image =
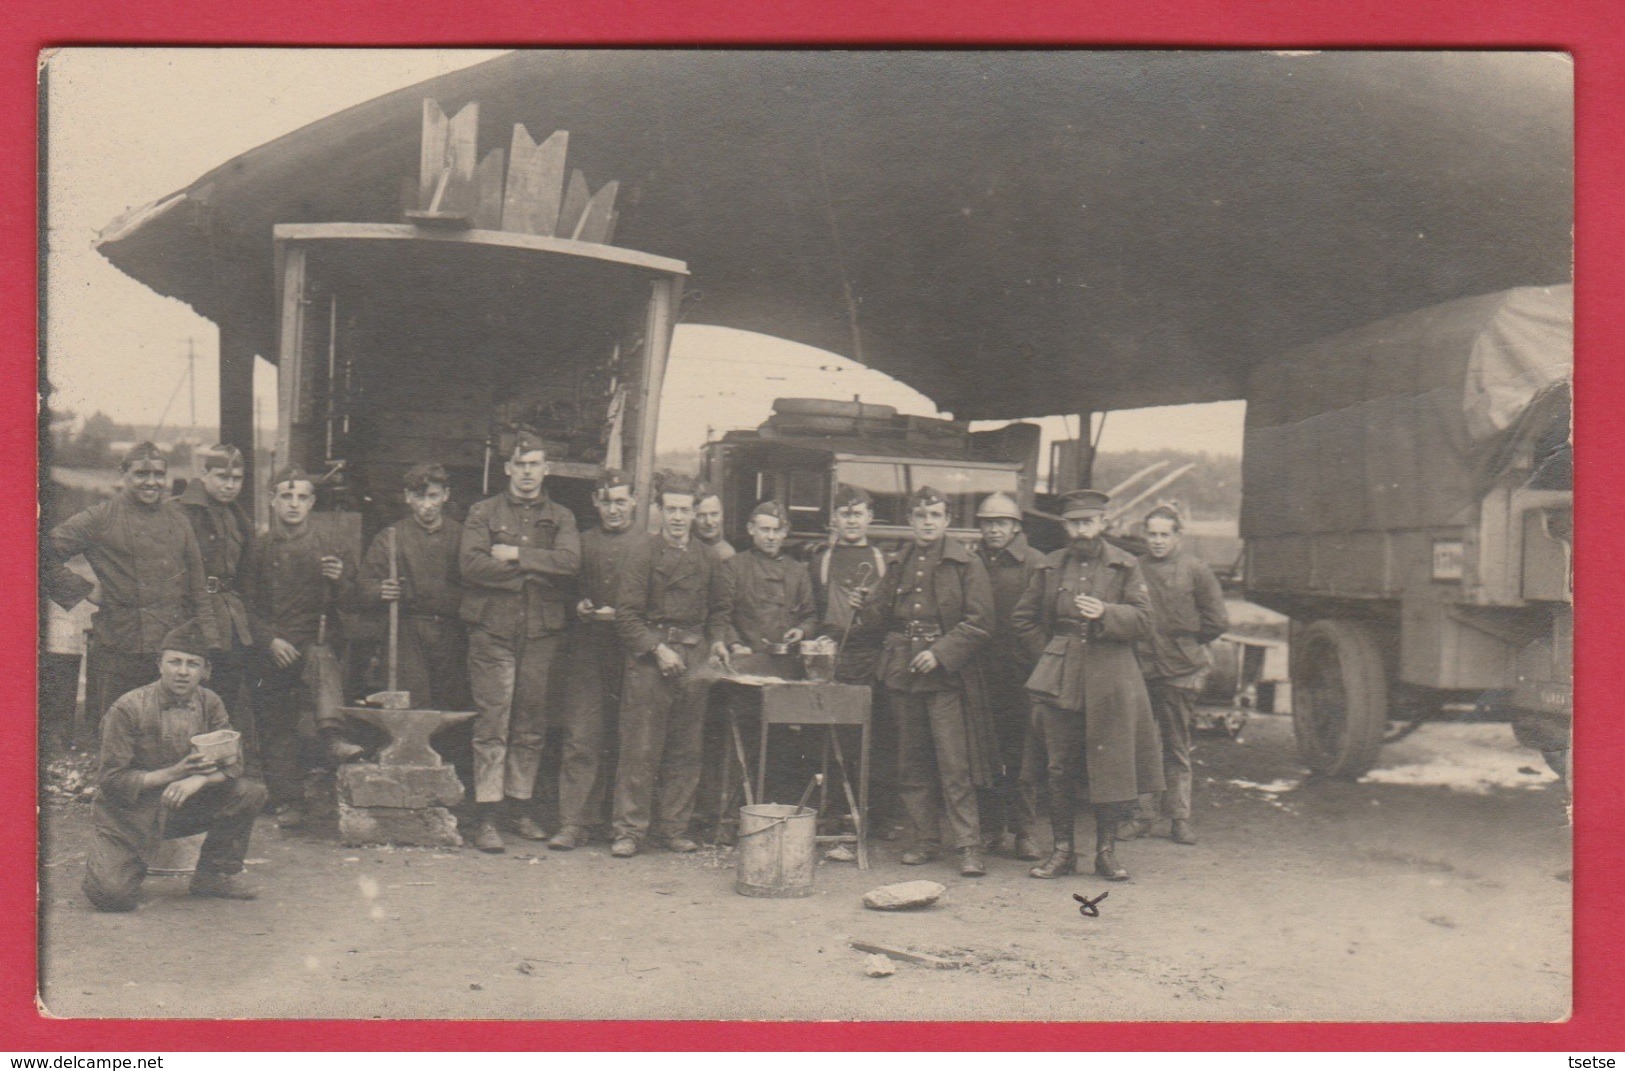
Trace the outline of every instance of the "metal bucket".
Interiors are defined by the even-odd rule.
[[[185,837],[161,840],[146,868],[148,875],[157,877],[172,876],[189,876],[195,874],[206,832]]]
[[[738,858],[735,890],[740,895],[765,898],[795,898],[811,896],[816,862],[816,812],[810,808],[777,804],[755,804],[741,807],[737,843]]]

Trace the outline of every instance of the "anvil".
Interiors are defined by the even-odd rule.
[[[367,707],[343,707],[341,712],[380,728],[389,735],[390,740],[380,751],[378,761],[380,766],[443,766],[443,759],[430,745],[430,736],[446,727],[474,718],[476,711],[452,712],[432,710],[390,709]]]

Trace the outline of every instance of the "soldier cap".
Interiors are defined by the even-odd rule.
[[[243,468],[244,460],[242,452],[234,445],[221,443],[208,448],[197,455],[202,471],[221,469]]]
[[[780,503],[774,500],[767,500],[758,504],[752,509],[749,520],[753,522],[758,516],[771,517],[788,527],[789,523],[788,513]]]
[[[211,645],[204,633],[199,619],[193,618],[169,631],[160,642],[160,651],[176,651],[207,659]]]
[[[1065,519],[1080,519],[1104,512],[1109,504],[1109,496],[1097,490],[1081,489],[1068,492],[1062,496],[1061,507],[1061,516]]]
[[[273,490],[284,483],[293,482],[309,482],[314,490],[317,481],[299,465],[285,465],[275,471],[268,482],[268,487]]]
[[[527,429],[521,429],[514,437],[512,447],[508,454],[509,461],[524,454],[539,451],[546,452],[546,444],[542,438],[534,432]]]
[[[450,477],[444,466],[437,462],[420,462],[412,466],[406,471],[403,482],[406,490],[421,493],[426,491],[431,483],[437,483],[449,490],[450,484]]]
[[[625,487],[635,494],[635,485],[631,475],[620,469],[604,469],[595,482],[594,488],[596,493],[606,493],[618,487]]]
[[[164,464],[167,470],[167,458],[152,441],[142,441],[131,447],[124,455],[120,464],[121,471],[128,471],[137,463],[143,461],[154,461]]]
[[[861,487],[843,483],[838,486],[834,501],[834,508],[839,509],[862,505],[873,507],[872,497],[868,491]]]
[[[916,488],[909,498],[909,509],[911,510],[938,504],[947,504],[947,498],[941,491],[933,487],[927,485]]]
[[[976,519],[1009,519],[1022,521],[1022,513],[1016,501],[1009,495],[1001,492],[997,492],[985,497],[976,513]]]

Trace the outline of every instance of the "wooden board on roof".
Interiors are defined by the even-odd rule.
[[[500,229],[503,206],[503,182],[505,150],[497,148],[488,153],[480,163],[475,174],[476,206],[473,213],[472,226],[479,229]]]
[[[574,240],[602,244],[606,242],[618,188],[618,181],[612,180],[590,198],[572,235]]]
[[[582,171],[578,169],[572,171],[555,233],[560,236],[569,238],[573,236],[590,199],[588,183]]]
[[[567,131],[556,131],[539,145],[531,139],[524,124],[515,124],[500,229],[505,231],[552,236],[559,216],[569,135]]]

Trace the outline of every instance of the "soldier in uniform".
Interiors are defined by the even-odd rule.
[[[174,628],[196,617],[212,645],[221,647],[223,635],[206,588],[206,574],[196,536],[183,510],[168,499],[167,460],[154,444],[145,441],[131,448],[121,461],[124,489],[110,500],[76,514],[51,531],[42,550],[43,583],[57,605],[69,611],[89,596],[98,607],[93,619],[88,671],[91,691],[85,710],[92,729],[117,698],[156,678],[160,641]],[[97,580],[93,584],[67,567],[69,559],[82,554]]]
[[[92,843],[87,855],[83,890],[95,909],[111,912],[134,911],[149,860],[163,840],[207,833],[189,891],[195,896],[243,900],[255,899],[257,891],[241,878],[254,820],[266,801],[263,785],[243,777],[241,760],[223,766],[196,753],[191,737],[232,727],[219,695],[202,686],[208,675],[208,655],[212,644],[196,620],[172,630],[159,641],[158,680],[124,694],[113,705],[103,723]]]
[[[476,817],[473,842],[478,850],[495,853],[505,850],[497,822],[503,817],[514,834],[529,840],[547,840],[547,834],[529,811],[545,738],[549,680],[563,641],[581,561],[580,541],[574,515],[545,494],[546,456],[543,442],[529,432],[519,433],[505,466],[508,490],[473,506],[463,527],[460,562],[464,593],[460,614],[470,628],[468,665],[477,717],[473,729]]]
[[[856,634],[884,637],[876,675],[885,688],[899,729],[899,794],[907,819],[910,845],[899,858],[906,865],[925,864],[935,858],[940,844],[939,812],[945,811],[964,876],[983,876],[977,789],[990,786],[997,765],[996,748],[977,656],[995,630],[993,597],[985,567],[975,553],[948,537],[947,497],[932,487],[920,487],[910,498],[910,522],[914,540],[881,582],[859,615]]]
[[[1161,800],[1163,814],[1171,820],[1170,839],[1188,846],[1197,843],[1192,820],[1192,725],[1195,703],[1212,662],[1206,648],[1230,627],[1221,585],[1205,563],[1181,550],[1182,519],[1176,507],[1165,505],[1151,509],[1142,523],[1147,550],[1138,561],[1150,593],[1152,629],[1136,646],[1161,742],[1166,788]],[[1154,818],[1154,800],[1142,795],[1141,814],[1122,830],[1130,838],[1149,832]]]
[[[398,687],[410,694],[413,707],[448,711],[469,710],[466,633],[460,615],[462,591],[458,567],[464,525],[444,515],[450,499],[450,476],[439,463],[418,463],[405,472],[403,494],[409,515],[375,535],[362,562],[358,584],[360,605],[373,609],[399,602]],[[460,773],[467,773],[466,740],[447,749]],[[390,580],[390,541],[394,540],[397,579]],[[447,731],[467,737],[465,725]]]
[[[334,644],[340,631],[338,609],[351,606],[357,574],[354,552],[331,528],[314,526],[308,518],[315,502],[315,480],[298,466],[287,466],[274,473],[270,481],[272,522],[266,535],[253,543],[242,576],[243,601],[249,613],[255,649],[251,671],[255,713],[267,788],[279,828],[292,829],[304,826],[305,763],[302,754],[302,727],[315,707],[306,672],[306,653],[320,638]],[[343,738],[339,722],[313,724],[330,761],[341,762],[354,758],[361,750]]]
[[[209,689],[221,697],[236,729],[242,734],[244,753],[253,768],[258,769],[259,751],[254,719],[247,693],[247,674],[252,661],[253,639],[247,610],[240,595],[238,577],[254,540],[254,523],[239,501],[244,484],[245,468],[242,454],[234,445],[219,444],[197,455],[198,475],[175,501],[187,514],[200,547],[206,576],[206,587],[217,624],[223,629],[223,646],[210,657]]]
[[[724,538],[724,511],[721,497],[716,493],[702,486],[695,507],[693,523],[693,536],[704,546],[710,549],[722,562],[736,556],[736,548]]]
[[[878,638],[849,634],[854,617],[888,570],[887,556],[867,538],[874,519],[873,501],[867,489],[842,483],[837,487],[832,507],[829,541],[817,545],[808,563],[819,633],[843,641],[837,657],[836,679],[843,683],[872,687],[880,648]],[[896,794],[897,733],[883,687],[874,690],[871,712],[871,770],[877,772],[871,784],[870,813],[872,826],[892,838],[901,833],[900,810]]]
[[[668,474],[657,487],[655,498],[660,517],[660,532],[639,539],[628,551],[616,599],[616,625],[627,655],[619,729],[620,747],[614,797],[614,857],[631,858],[651,835],[672,851],[696,851],[699,845],[688,837],[701,771],[704,707],[684,700],[685,678],[710,656],[719,660],[726,655],[730,612],[721,560],[689,533],[699,490],[694,480]]]
[[[816,625],[810,577],[806,565],[781,552],[789,530],[788,512],[776,501],[768,500],[754,507],[747,526],[754,544],[749,551],[733,556],[724,563],[722,573],[728,588],[731,610],[728,637],[732,654],[749,654],[768,645],[782,643],[796,644],[809,635]]]
[[[607,469],[600,478],[592,498],[601,523],[581,533],[582,561],[575,607],[576,621],[566,638],[566,664],[572,668],[565,682],[564,726],[559,778],[560,828],[548,842],[550,850],[571,850],[585,843],[592,828],[601,825],[615,767],[615,739],[626,660],[616,626],[616,589],[629,549],[639,541],[632,529],[637,505],[635,487],[627,473]]]
[[[1034,572],[1012,615],[1013,630],[1026,641],[1037,664],[1025,685],[1034,703],[1032,733],[1025,767],[1034,771],[1046,760],[1054,848],[1048,860],[1029,871],[1034,878],[1050,878],[1076,872],[1074,826],[1076,811],[1092,807],[1096,830],[1095,872],[1110,881],[1128,880],[1129,874],[1114,857],[1117,826],[1141,792],[1161,791],[1163,782],[1156,731],[1133,647],[1150,629],[1150,598],[1135,558],[1102,538],[1108,497],[1099,491],[1081,490],[1063,496],[1062,513],[1071,545],[1048,556],[1043,566]]]
[[[1043,858],[1032,833],[1036,812],[1036,792],[1033,779],[1021,777],[1032,707],[1023,685],[1034,666],[1025,646],[1012,628],[1011,615],[1032,575],[1044,562],[1044,555],[1030,546],[1024,534],[1020,506],[1008,494],[994,493],[983,500],[976,513],[982,539],[977,551],[989,574],[995,609],[995,627],[992,641],[984,648],[982,662],[999,749],[1000,768],[993,788],[981,798],[981,814],[988,852],[1000,850],[1006,830],[1013,836],[1012,854],[1019,859],[1035,862]]]

